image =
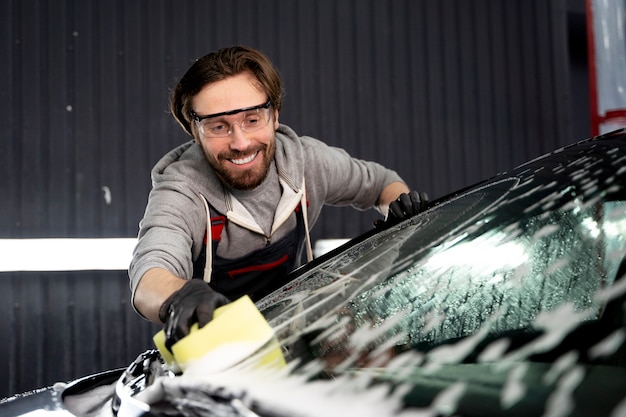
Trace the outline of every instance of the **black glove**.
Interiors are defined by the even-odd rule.
[[[389,206],[389,213],[387,218],[387,222],[396,223],[414,216],[428,207],[428,197],[426,193],[414,191],[409,192],[411,193],[403,193],[394,201]]]
[[[212,320],[214,310],[218,307],[226,304],[230,302],[226,297],[210,288],[209,285],[200,279],[190,279],[177,291],[172,294],[162,305],[159,311],[159,317],[161,321],[165,323],[164,329],[165,337],[165,345],[171,352],[171,346],[181,339],[189,334],[191,325],[197,322],[200,328]]]

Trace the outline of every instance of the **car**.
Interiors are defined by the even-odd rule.
[[[24,414],[150,416],[182,415],[241,416],[397,415],[408,416],[626,416],[626,128],[569,145],[467,188],[433,201],[425,212],[398,223],[384,223],[307,264],[286,277],[284,285],[255,304],[275,333],[263,347],[225,369],[209,370],[201,361],[181,373],[171,367],[157,348],[145,351],[127,369],[116,369],[0,401],[0,415],[15,416]],[[278,349],[282,363],[275,366],[259,366],[260,358]]]

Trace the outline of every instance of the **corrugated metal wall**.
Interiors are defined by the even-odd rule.
[[[438,197],[587,135],[572,128],[570,91],[566,0],[264,0],[0,0],[0,160],[0,238],[65,237],[134,237],[150,186],[149,169],[165,151],[187,139],[167,114],[168,91],[196,57],[223,46],[238,43],[260,48],[270,56],[285,79],[286,95],[281,121],[300,132],[348,149],[353,155],[392,166],[414,187]],[[138,318],[129,306],[126,274],[122,272],[27,273],[13,272],[0,273],[1,396],[110,367],[123,366],[150,345],[150,337],[156,328]],[[350,237],[370,228],[375,215],[330,207],[314,231],[314,237]]]

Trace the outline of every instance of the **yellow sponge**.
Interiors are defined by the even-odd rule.
[[[274,336],[273,330],[248,296],[244,296],[239,299],[215,310],[213,320],[200,329],[194,323],[189,334],[172,346],[172,354],[165,346],[165,336],[163,331],[159,332],[152,338],[167,365],[172,369],[185,371],[191,362],[196,361],[203,357],[203,364],[211,363],[208,369],[222,370],[256,354],[263,348],[262,354],[255,358],[255,364],[261,366],[284,366],[285,362],[280,346]]]

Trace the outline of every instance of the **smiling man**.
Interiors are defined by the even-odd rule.
[[[153,187],[140,227],[139,238],[129,270],[133,306],[144,317],[152,321],[165,323],[166,345],[170,346],[188,333],[191,325],[197,322],[201,327],[211,320],[214,309],[247,293],[254,301],[283,285],[284,277],[305,259],[312,260],[309,232],[324,205],[351,205],[360,210],[375,207],[392,222],[412,216],[425,208],[428,199],[424,193],[412,192],[395,172],[375,163],[353,158],[342,149],[331,147],[316,139],[299,135],[279,121],[283,91],[279,75],[267,57],[257,50],[237,46],[222,49],[198,59],[181,79],[172,94],[170,104],[172,115],[193,140],[174,149],[164,156],[152,170]]]

